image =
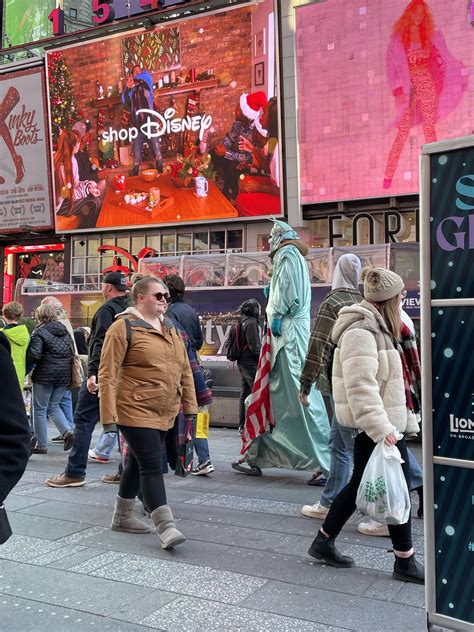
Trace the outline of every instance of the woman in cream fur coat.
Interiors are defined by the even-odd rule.
[[[401,329],[400,305],[404,286],[403,280],[395,273],[383,268],[373,268],[365,271],[364,288],[365,301],[341,309],[331,337],[337,346],[334,356],[332,380],[336,414],[341,425],[353,428],[355,433],[353,474],[349,483],[334,500],[324,523],[309,550],[310,555],[333,566],[350,567],[354,565],[354,559],[339,553],[335,546],[335,539],[356,508],[356,495],[364,470],[376,443],[383,441],[388,445],[397,445],[404,462],[403,471],[410,490],[410,476],[405,438],[397,441],[397,434],[418,432],[418,424],[412,412],[407,408],[402,363],[397,345]],[[411,534],[411,519],[404,525],[388,525],[395,556],[393,579],[418,583],[424,583],[424,569],[415,558]]]

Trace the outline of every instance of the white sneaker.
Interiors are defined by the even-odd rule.
[[[210,460],[206,460],[206,461],[200,464],[194,469],[192,471],[192,475],[198,476],[199,475],[206,475],[214,472],[215,471],[213,466]]]
[[[323,507],[319,501],[313,505],[307,505],[303,506],[301,511],[302,515],[312,518],[325,519],[329,511],[329,508]]]
[[[378,522],[372,519],[367,522],[363,522],[358,525],[358,531],[363,534],[370,536],[389,536],[389,531],[387,525]]]

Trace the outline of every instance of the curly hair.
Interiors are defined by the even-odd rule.
[[[406,51],[408,49],[410,42],[410,30],[413,20],[413,15],[417,8],[421,6],[424,10],[424,18],[422,23],[420,26],[420,33],[421,41],[424,47],[429,42],[435,29],[435,23],[432,13],[425,0],[411,0],[400,17],[393,26],[393,34],[398,35],[401,39]]]

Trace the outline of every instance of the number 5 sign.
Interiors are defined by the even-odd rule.
[[[110,6],[113,2],[113,0],[92,0],[92,12],[95,14],[92,18],[93,22],[97,24],[101,24],[105,22],[112,21],[115,15],[114,8]]]

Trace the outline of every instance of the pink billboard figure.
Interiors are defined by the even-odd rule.
[[[456,108],[462,97],[467,85],[467,70],[463,63],[454,58],[448,49],[442,31],[435,28],[434,18],[425,0],[412,0],[394,26],[386,54],[386,66],[388,81],[395,100],[397,114],[394,124],[398,130],[387,160],[383,185],[384,189],[390,188],[402,152],[412,126],[422,123],[425,143],[437,141],[436,123],[445,117]]]

